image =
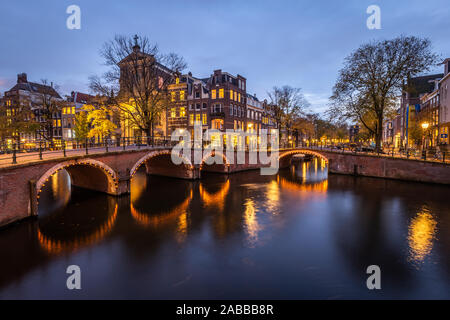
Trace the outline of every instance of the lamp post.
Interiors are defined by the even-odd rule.
[[[429,123],[425,122],[421,124],[422,129],[424,130],[423,137],[423,147],[422,151],[423,159],[426,160],[426,146],[425,141],[426,143],[426,138],[425,134],[429,126]]]

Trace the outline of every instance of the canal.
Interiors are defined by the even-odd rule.
[[[0,299],[15,298],[48,298],[67,299],[90,298],[213,299],[292,299],[315,298],[324,299],[367,298],[371,299],[388,298],[450,298],[450,188],[445,186],[328,174],[325,162],[315,159],[307,163],[300,163],[273,176],[260,176],[259,170],[239,173],[228,176],[210,174],[195,182],[146,175],[144,171],[139,171],[131,183],[131,196],[117,198],[70,187],[70,178],[64,171],[52,176],[39,198],[39,219],[25,221],[0,231]],[[368,290],[366,286],[366,267],[377,264],[381,270],[381,290]],[[81,290],[67,290],[68,265],[78,265],[81,269]]]

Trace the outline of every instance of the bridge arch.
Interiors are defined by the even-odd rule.
[[[203,155],[202,161],[200,165],[200,170],[203,171],[201,170],[212,172],[221,172],[221,173],[225,172],[225,173],[229,172],[229,169],[231,164],[229,160],[223,152],[219,152],[219,156],[221,156],[223,160],[221,164],[214,163],[209,165],[206,161],[211,158],[216,156],[215,152],[211,151]]]
[[[35,185],[35,196],[30,199],[29,208],[34,214],[38,214],[38,208],[40,193],[52,175],[62,170],[66,170],[70,177],[72,185],[84,188],[102,192],[113,195],[117,195],[119,180],[115,171],[110,167],[104,163],[93,159],[83,159],[81,160],[72,160],[59,163],[47,170],[37,181]]]
[[[115,195],[117,193],[118,183],[118,178],[116,172],[110,167],[102,162],[92,159],[85,159],[81,160],[73,160],[60,163],[47,170],[36,183],[36,191],[38,195],[51,176],[61,170],[65,169],[69,174],[74,185],[83,187],[93,189]],[[100,177],[104,179],[101,181],[95,179]],[[92,187],[89,186],[88,182],[92,182]]]
[[[314,150],[302,149],[294,149],[296,150],[291,150],[283,152],[279,155],[280,167],[283,167],[282,163],[283,163],[285,167],[287,163],[288,164],[291,157],[297,154],[312,155],[324,160],[327,165],[329,161],[329,159],[328,158],[319,152],[313,151]]]
[[[186,178],[193,177],[193,173],[194,167],[191,161],[186,157],[182,155],[183,163],[179,165],[174,164],[171,159],[171,150],[158,150],[150,152],[138,160],[134,165],[130,171],[130,179],[133,177],[141,165],[145,164],[147,168],[147,173],[151,174],[153,173],[158,174],[158,169],[160,174],[166,173],[169,176],[173,176],[182,178]],[[171,175],[171,169],[173,172]],[[151,161],[154,160],[154,163]],[[175,170],[172,169],[178,168]]]

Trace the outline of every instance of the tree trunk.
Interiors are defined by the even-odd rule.
[[[377,152],[381,152],[382,150],[382,144],[383,126],[383,121],[382,117],[378,117],[378,122],[376,130],[375,135],[376,148],[375,148]]]

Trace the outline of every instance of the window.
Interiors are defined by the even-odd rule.
[[[230,100],[233,100],[233,90],[230,90]]]
[[[200,98],[200,91],[196,91],[195,93],[195,97],[198,98]]]
[[[234,99],[233,100],[237,101],[237,92],[234,92]]]
[[[216,99],[216,90],[214,89],[212,90],[211,91],[211,95],[212,97],[210,98],[215,99]]]
[[[241,102],[241,95],[239,92],[238,97],[238,101]]]
[[[233,105],[231,105],[230,108],[230,114],[232,117],[233,113]]]
[[[174,102],[175,100],[175,93],[173,90],[171,93],[171,101]]]
[[[185,100],[185,91],[183,90],[181,91],[180,92],[180,100]]]
[[[190,114],[189,117],[189,124],[192,125],[194,124],[194,114]]]
[[[219,90],[219,98],[224,98],[224,89],[222,88],[220,89]]]
[[[193,105],[191,103],[189,106],[189,110],[193,110]]]
[[[206,113],[203,113],[202,116],[202,124],[205,125],[207,124],[207,117]]]
[[[178,84],[180,83],[180,81],[179,77],[176,77],[176,79],[175,83]]]
[[[200,117],[202,116],[200,114],[196,114],[196,123],[200,123],[201,119]]]
[[[202,108],[205,109],[207,108],[207,104],[205,103],[204,102]]]
[[[200,110],[200,104],[196,104],[196,110]]]
[[[171,108],[171,117],[174,118],[176,117],[176,108]]]
[[[186,112],[185,107],[181,107],[180,110],[180,117],[185,117],[186,116]]]

